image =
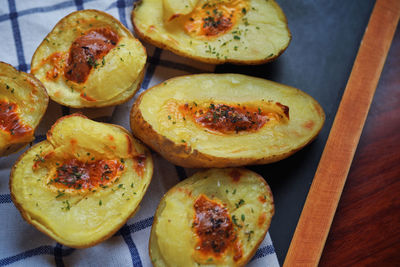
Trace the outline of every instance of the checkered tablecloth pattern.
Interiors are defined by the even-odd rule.
[[[112,237],[99,245],[86,249],[76,249],[65,247],[46,236],[24,221],[11,201],[8,185],[9,175],[11,166],[23,151],[0,159],[0,266],[152,266],[148,254],[148,240],[155,210],[161,198],[166,191],[181,180],[190,175],[194,171],[172,165],[154,152],[155,170],[151,185],[140,206],[140,210]],[[85,9],[98,9],[113,15],[132,31],[130,16],[134,0],[98,0],[0,0],[0,60],[10,64],[20,70],[29,72],[30,60],[37,47],[47,34],[61,18],[74,11]],[[213,72],[215,66],[196,62],[176,56],[167,51],[145,44],[148,54],[145,77],[139,93],[154,85],[172,77],[193,73]],[[120,106],[92,111],[82,111],[90,117],[117,124],[129,129],[129,111],[135,98]],[[36,133],[36,142],[44,140],[47,131],[57,118],[75,111],[69,108],[61,106],[51,101],[43,120]],[[279,266],[275,252],[269,235],[267,235],[248,266]]]

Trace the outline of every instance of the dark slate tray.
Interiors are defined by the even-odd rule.
[[[265,177],[271,187],[275,202],[275,215],[272,221],[270,232],[280,264],[283,264],[287,252],[311,184],[328,136],[362,38],[375,2],[371,0],[348,0],[324,1],[277,0],[287,17],[292,36],[292,40],[287,50],[274,62],[257,66],[245,66],[221,65],[217,67],[216,72],[227,72],[240,73],[265,78],[301,89],[315,98],[322,106],[326,115],[326,122],[321,132],[315,141],[299,152],[285,160],[270,165],[254,166],[249,168]]]

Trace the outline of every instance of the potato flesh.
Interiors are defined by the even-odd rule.
[[[97,67],[91,74],[87,82],[85,83],[87,95],[99,101],[107,101],[117,96],[129,88],[129,85],[133,83],[138,77],[144,66],[146,60],[146,56],[143,52],[143,48],[137,40],[125,38],[122,38],[116,48],[112,49],[104,58],[105,62],[105,67]]]
[[[194,241],[194,234],[191,230],[191,222],[193,217],[192,208],[192,203],[189,201],[184,193],[176,193],[170,200],[166,202],[166,205],[160,217],[159,216],[156,232],[159,248],[164,258],[169,259],[174,259],[170,266],[189,266],[186,264],[192,260],[192,251],[188,248],[193,248],[195,244]]]
[[[198,0],[163,0],[164,14],[164,15],[166,22],[167,22],[175,18],[176,16],[185,15],[191,12],[194,8],[195,7]]]
[[[139,107],[143,117],[154,129],[158,133],[178,144],[182,144],[183,140],[192,149],[213,156],[227,158],[262,158],[267,156],[284,154],[304,145],[310,141],[319,131],[323,123],[322,111],[317,103],[312,98],[296,89],[268,81],[241,75],[230,74],[220,75],[211,75],[203,74],[172,79],[163,84],[156,86],[143,96]],[[182,116],[173,117],[169,121],[168,116],[172,113],[164,106],[172,99],[180,103],[206,102],[221,103],[252,103],[261,106],[269,100],[280,103],[289,107],[290,118],[287,123],[267,124],[256,132],[224,135],[210,133],[191,120],[183,120]]]
[[[146,62],[146,53],[144,48],[138,40],[132,37],[131,33],[125,29],[121,28],[119,23],[115,20],[98,12],[86,10],[84,14],[76,13],[63,19],[51,32],[37,49],[32,60],[32,73],[41,80],[48,90],[51,98],[62,104],[75,107],[106,105],[111,102],[123,101],[127,91],[131,90],[132,86],[136,89]],[[97,60],[98,67],[92,69],[87,81],[79,84],[69,81],[61,74],[62,78],[50,79],[46,78],[47,72],[52,70],[54,65],[49,59],[55,53],[62,53],[65,59],[60,63],[63,70],[67,61],[69,49],[73,41],[88,30],[103,27],[110,28],[118,34],[120,39],[116,47],[112,49],[104,56],[104,60]],[[90,98],[97,101],[88,101],[81,97],[81,93],[85,93]],[[77,30],[71,30],[72,27]]]
[[[124,170],[118,180],[107,188],[99,188],[95,191],[76,191],[71,193],[66,189],[65,195],[59,196],[60,192],[47,185],[50,175],[57,167],[52,158],[45,158],[44,162],[38,162],[38,155],[50,155],[54,150],[61,147],[55,147],[48,141],[43,141],[27,151],[14,168],[11,185],[11,191],[16,201],[22,208],[23,212],[30,222],[40,230],[62,243],[74,247],[86,247],[94,244],[109,236],[109,234],[117,230],[136,209],[144,194],[151,179],[152,173],[152,163],[150,153],[146,159],[143,176],[138,175],[137,170],[133,168],[136,164],[133,156],[124,158]],[[100,148],[93,150],[91,144],[87,144],[87,151],[92,151],[90,157],[95,157],[98,161],[103,154],[99,152]],[[141,154],[146,153],[144,147],[132,142],[133,150]],[[121,154],[116,150],[109,156],[119,160],[127,154]],[[123,139],[126,133],[117,127],[114,135],[123,135]],[[87,156],[85,152],[79,159],[84,161]],[[62,128],[72,126],[65,123]],[[53,131],[64,130],[56,127]],[[115,126],[103,126],[112,128]],[[68,149],[67,145],[62,149]],[[80,144],[84,146],[85,142]]]
[[[233,259],[233,255],[230,250],[223,259],[208,263],[209,264],[214,264],[218,262],[218,266],[236,266],[244,263],[264,236],[269,225],[273,212],[273,200],[264,182],[260,181],[260,177],[254,176],[254,173],[242,171],[242,175],[239,182],[234,182],[229,175],[230,169],[214,170],[198,173],[189,178],[167,193],[162,202],[163,207],[157,213],[157,221],[154,232],[158,247],[160,253],[151,253],[152,260],[156,260],[156,266],[196,266],[196,261],[194,256],[197,237],[193,230],[192,226],[194,215],[194,210],[193,206],[197,197],[201,194],[225,204],[231,216],[236,218],[238,223],[243,228],[235,227],[242,248],[243,254],[242,258],[236,262]],[[265,220],[259,225],[259,218],[263,214],[268,214]],[[245,202],[237,206],[241,199]],[[244,216],[244,221],[242,221],[242,213]],[[187,192],[191,192],[190,198]]]
[[[101,123],[89,120],[82,116],[73,115],[71,116],[62,118],[53,126],[48,136],[48,140],[58,151],[63,152],[71,157],[76,157],[78,154],[81,161],[89,161],[95,156],[101,159],[118,159],[130,157],[137,154],[137,151],[132,151],[131,139],[127,133],[121,133],[120,129]]]
[[[255,61],[264,60],[279,54],[286,48],[290,40],[290,34],[287,28],[286,19],[280,8],[274,1],[256,0],[249,0],[249,9],[246,9],[246,13],[230,31],[216,38],[194,38],[185,31],[183,23],[177,19],[171,22],[166,25],[163,19],[163,10],[162,1],[154,0],[144,0],[134,11],[134,23],[141,33],[157,43],[162,43],[173,50],[198,59],[205,59],[209,58],[220,61],[230,60],[235,61]],[[198,5],[202,5],[208,1],[199,1]],[[150,12],[153,16],[147,16]]]

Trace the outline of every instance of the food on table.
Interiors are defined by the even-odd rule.
[[[168,191],[161,201],[156,212],[151,232],[149,248],[150,252],[150,257],[154,266],[173,266],[177,267],[198,266],[244,266],[251,258],[267,232],[274,212],[274,205],[272,195],[269,187],[261,176],[249,170],[237,168],[230,169],[212,169],[196,173],[191,177],[178,184]]]
[[[135,136],[173,163],[185,167],[227,167],[271,163],[288,157],[309,143],[317,136],[323,125],[325,117],[321,106],[311,97],[298,89],[274,82],[258,78],[236,74],[201,74],[177,77],[166,81],[149,89],[142,94],[133,105],[131,112],[131,128]]]
[[[31,142],[34,138],[34,132],[47,108],[48,102],[48,96],[46,90],[41,82],[32,75],[24,72],[18,71],[10,65],[0,61],[0,156],[6,156],[19,150]]]
[[[88,107],[100,107],[116,105],[129,100],[139,88],[144,74],[144,69],[147,55],[145,49],[139,41],[133,37],[132,33],[113,17],[103,12],[95,10],[85,10],[72,13],[60,20],[37,49],[32,59],[31,72],[47,87],[50,98],[63,105],[77,108]]]
[[[120,126],[92,121],[82,115],[74,114],[59,119],[52,127],[47,134],[47,139],[35,145],[25,152],[13,166],[10,179],[10,188],[12,200],[21,213],[24,219],[41,231],[62,244],[72,247],[80,248],[92,246],[110,237],[134,214],[150,183],[153,172],[153,164],[150,152],[139,142],[134,139],[129,132]]]
[[[291,37],[286,18],[278,4],[273,0],[146,0],[136,1],[132,16],[132,20],[136,34],[144,40],[158,47],[167,49],[179,55],[208,63],[220,64],[228,62],[238,64],[261,64],[277,58],[288,47]]]

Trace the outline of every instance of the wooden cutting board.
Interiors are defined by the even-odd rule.
[[[400,17],[400,0],[378,0],[375,5],[362,41],[350,76],[338,110],[322,156],[299,221],[283,266],[317,266],[338,204],[367,115],[371,103]]]

